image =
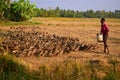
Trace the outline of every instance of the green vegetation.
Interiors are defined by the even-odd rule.
[[[66,61],[66,62],[55,63],[52,65],[43,65],[39,67],[39,70],[41,74],[40,75],[40,80],[76,80],[81,78],[79,77],[83,78],[81,77],[84,71],[84,68],[83,70],[84,66],[79,63],[72,61],[74,62],[70,61]]]
[[[12,56],[7,56],[9,55],[4,56],[0,55],[0,80],[40,80],[36,78],[38,77],[34,76],[34,74],[28,70],[27,69],[25,66],[18,62],[16,58]]]
[[[12,0],[1,0],[0,3],[0,19],[4,20],[5,19],[18,22],[21,21],[25,21],[30,20],[33,16],[36,17],[62,17],[77,18],[99,18],[103,17],[108,18],[120,18],[120,10],[115,10],[115,12],[110,11],[106,12],[105,10],[101,11],[99,10],[95,11],[91,10],[84,11],[80,11],[68,10],[70,9],[66,10],[62,10],[58,7],[57,7],[54,9],[47,9],[49,10],[45,9],[41,8],[41,9],[35,7],[35,4],[30,4],[30,1],[28,0],[20,0],[12,2],[10,1]]]
[[[11,0],[0,0],[0,19],[3,19],[6,15],[8,12],[7,12],[9,7],[10,1]]]
[[[95,11],[91,10],[84,11],[80,11],[68,10],[70,9],[66,10],[62,10],[58,7],[54,8],[56,9],[47,9],[49,10],[45,9],[41,8],[42,9],[37,8],[34,10],[35,12],[34,16],[39,17],[62,17],[77,18],[99,18],[103,17],[108,18],[120,18],[120,10],[115,10],[115,12],[110,11],[106,12],[105,10],[101,11],[99,10]]]
[[[73,61],[68,61],[70,60],[63,62],[59,62],[61,63],[56,62],[51,65],[52,64],[45,64],[41,65],[37,71],[33,71],[29,70],[29,68],[20,63],[20,61],[14,57],[9,55],[4,56],[0,55],[0,80],[119,80],[120,78],[120,73],[119,69],[120,68],[116,68],[117,72],[114,72],[114,70],[112,68],[104,67],[98,64],[98,62],[94,61],[96,62],[84,64],[79,62]],[[117,65],[115,66],[117,67]],[[101,72],[101,76],[100,74]]]
[[[120,70],[119,68],[120,64],[117,59],[110,59],[108,63],[110,65],[108,66],[101,65],[98,63],[94,63],[94,64],[87,62],[84,64],[73,60],[73,61],[56,62],[51,64],[41,64],[41,65],[38,70],[34,71],[31,71],[28,66],[24,64],[24,66],[17,58],[10,55],[5,52],[4,47],[3,49],[0,45],[0,80],[120,80]],[[120,19],[111,19],[114,18],[120,18],[120,11],[111,12],[110,10],[109,12],[103,11],[97,11],[89,10],[85,12],[81,11],[67,10],[62,10],[58,7],[57,6],[55,10],[51,9],[47,10],[42,8],[41,9],[37,8],[35,8],[35,5],[30,4],[29,0],[22,0],[16,1],[11,3],[11,0],[0,0],[0,26],[4,26],[29,25],[41,25],[39,24],[50,26],[95,26],[100,26],[99,19],[101,17],[105,17],[110,19],[106,19],[109,26],[119,27],[120,25],[119,23]],[[34,18],[32,19],[34,22],[30,21],[32,22],[26,21],[32,18],[33,14],[37,17],[50,17],[50,18]],[[88,18],[93,18],[96,17],[98,17],[94,19],[90,19]],[[67,17],[68,18],[62,18],[59,17]],[[17,22],[10,22],[12,21],[19,21]],[[0,41],[2,40],[0,36]],[[74,24],[74,22],[76,23],[78,24]],[[55,18],[51,18],[52,17],[54,17],[55,17]],[[6,21],[1,21],[4,20]],[[35,15],[34,13],[35,11]]]
[[[33,17],[35,5],[34,4],[30,4],[29,0],[23,0],[15,1],[11,3],[10,4],[10,0],[2,0],[1,2],[0,0],[0,4],[2,4],[0,7],[0,19],[7,19],[13,21],[26,21]]]
[[[0,26],[17,26],[24,25],[22,26],[29,25],[41,25],[42,23],[41,22],[29,21],[21,22],[17,22],[5,21],[0,21]]]
[[[120,73],[117,67],[118,67],[119,61],[115,58],[111,59],[110,58],[109,64],[113,65],[112,66],[112,68],[108,71],[110,72],[106,74],[108,75],[103,79],[106,80],[119,80],[120,78]]]
[[[34,13],[34,10],[33,12],[35,5],[31,5],[29,1],[30,0],[19,0],[18,2],[14,1],[16,2],[11,3],[10,8],[10,13],[8,17],[8,19],[12,20],[13,21],[26,21],[30,19],[30,17],[31,19]]]

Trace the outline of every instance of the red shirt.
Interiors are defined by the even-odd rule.
[[[105,33],[109,32],[109,28],[108,27],[105,23],[101,25],[101,33],[103,34],[107,34]]]

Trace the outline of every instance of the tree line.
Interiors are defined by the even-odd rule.
[[[0,19],[7,19],[13,21],[26,21],[32,18],[33,17],[62,17],[77,18],[99,18],[103,17],[108,18],[120,18],[120,10],[115,10],[114,12],[110,11],[106,12],[105,10],[99,11],[101,10],[93,11],[95,10],[80,11],[76,10],[78,11],[70,10],[71,9],[65,10],[65,9],[63,10],[58,7],[57,7],[54,9],[49,9],[37,8],[35,4],[31,4],[30,1],[31,0],[19,0],[12,2],[10,1],[12,0],[0,0]]]
[[[39,17],[63,17],[78,18],[99,18],[103,17],[108,18],[120,18],[120,10],[115,10],[114,12],[110,11],[101,10],[103,11],[99,10],[95,11],[94,10],[80,11],[76,10],[78,11],[68,9],[68,10],[63,9],[65,10],[63,10],[58,7],[54,8],[56,9],[47,9],[39,8],[41,9],[37,8],[36,7],[35,12],[34,16]]]

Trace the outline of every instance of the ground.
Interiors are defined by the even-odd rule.
[[[57,56],[53,57],[37,57],[33,56],[27,57],[19,57],[19,58],[23,63],[28,65],[31,69],[35,70],[39,68],[39,65],[44,64],[49,64],[57,62],[65,61],[70,60],[79,61],[83,63],[85,63],[90,60],[100,60],[103,64],[105,63],[107,65],[108,60],[112,58],[115,58],[119,60],[120,62],[120,22],[119,24],[120,19],[107,19],[106,22],[108,25],[110,30],[109,33],[108,44],[110,51],[109,55],[103,53],[103,43],[101,42],[97,42],[96,35],[96,34],[100,32],[100,24],[99,20],[101,19],[90,19],[82,18],[84,19],[64,18],[33,18],[32,21],[38,22],[42,23],[38,25],[23,25],[21,26],[26,26],[30,27],[32,26],[36,26],[40,27],[40,30],[48,32],[50,34],[55,34],[59,36],[64,36],[78,38],[81,42],[85,42],[90,43],[97,45],[97,46],[96,50],[84,51],[71,52],[70,54],[61,54]],[[1,26],[0,29],[1,30],[9,29],[10,26]]]

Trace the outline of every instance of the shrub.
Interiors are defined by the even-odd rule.
[[[10,20],[15,21],[26,21],[30,19],[33,15],[34,13],[34,9],[35,5],[31,4],[30,4],[29,0],[20,0],[17,2],[18,1],[13,1],[15,2],[11,3],[10,8],[10,15],[8,17]]]

